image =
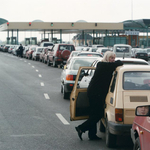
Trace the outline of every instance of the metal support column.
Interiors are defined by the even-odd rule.
[[[104,44],[106,45],[104,45],[106,48],[107,44],[107,40],[108,41],[107,37],[107,33],[108,31],[106,29],[105,34],[105,38],[106,36],[105,40]]]
[[[60,29],[60,43],[62,43],[62,29]]]
[[[44,31],[44,40],[45,38],[45,29]]]
[[[93,30],[93,44],[95,44],[94,41],[95,37],[94,39],[95,35],[95,30]]]
[[[85,33],[85,45],[89,46],[88,45],[87,40],[87,33]]]
[[[18,38],[19,40],[18,36],[19,37],[18,33],[18,29],[17,28],[17,41],[16,42],[18,46],[19,44]]]
[[[84,30],[82,30],[82,45],[84,45]]]
[[[147,34],[147,38],[146,43],[148,48],[148,26],[147,28],[147,32],[146,30]]]
[[[12,31],[12,35],[11,40],[11,44],[13,44],[13,29]]]
[[[9,34],[9,29],[7,32],[7,44],[9,44],[9,39],[10,41]]]
[[[53,43],[53,30],[51,30],[51,40]]]

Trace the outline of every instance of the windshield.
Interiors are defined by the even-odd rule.
[[[131,71],[132,72],[126,72],[124,73],[124,77],[123,88],[126,90],[150,90],[150,72],[146,72],[136,71],[135,72]]]
[[[123,46],[117,46],[116,48],[116,52],[124,53],[125,52],[129,52],[129,47]]]
[[[71,70],[77,70],[80,68],[78,67],[85,66],[91,66],[91,65],[96,58],[94,59],[95,58],[89,59],[90,58],[86,59],[88,58],[84,59],[83,58],[81,59],[74,59],[71,66]]]

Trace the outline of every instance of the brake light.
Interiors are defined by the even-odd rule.
[[[73,82],[73,75],[67,75],[66,78],[66,80],[72,80]]]
[[[122,122],[123,120],[123,109],[115,109],[115,120],[119,122]]]

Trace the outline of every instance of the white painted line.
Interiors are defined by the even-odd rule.
[[[42,77],[41,73],[40,75],[39,73],[39,77]]]
[[[50,99],[47,93],[44,93],[45,99]]]
[[[44,84],[45,83],[41,82],[41,86],[44,86]]]
[[[33,65],[32,68],[35,68]]]
[[[22,60],[21,58],[20,60]]]
[[[32,65],[30,63],[27,64]]]
[[[23,61],[26,62],[28,61]]]
[[[37,69],[36,72],[39,72]]]
[[[10,137],[25,137],[38,136],[45,136],[45,134],[23,134],[21,135],[10,135]]]
[[[60,119],[63,124],[68,125],[69,125],[68,121],[59,113],[56,113],[57,117]]]

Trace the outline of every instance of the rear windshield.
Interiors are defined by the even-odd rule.
[[[102,52],[111,51],[108,49],[102,49]]]
[[[136,71],[134,72],[130,71],[132,72],[125,72],[124,74],[123,89],[128,90],[150,90],[150,72],[142,72],[138,71],[140,72]]]
[[[73,61],[71,66],[71,70],[78,70],[80,66],[91,66],[92,62],[93,64],[94,59],[93,58],[91,59],[74,59],[74,61]]]
[[[76,55],[79,56],[85,56],[98,57],[102,57],[98,54],[84,54],[80,53]]]
[[[116,48],[116,52],[124,53],[125,52],[129,52],[129,47],[123,46],[117,46]]]
[[[44,47],[53,46],[53,44],[51,43],[44,43]]]
[[[60,45],[59,48],[59,50],[65,50],[74,51],[75,49],[73,45]]]
[[[40,52],[44,49],[42,48],[38,48],[37,51]]]

